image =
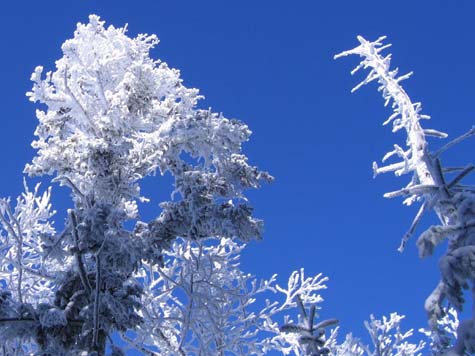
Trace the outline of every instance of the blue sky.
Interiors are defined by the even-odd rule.
[[[36,121],[34,107],[23,94],[32,87],[28,77],[37,64],[53,69],[63,41],[71,37],[77,21],[86,22],[88,13],[96,13],[109,23],[119,26],[128,23],[131,36],[143,32],[157,34],[162,41],[152,55],[181,70],[186,86],[199,88],[206,98],[202,105],[246,122],[255,133],[244,149],[252,162],[276,177],[275,182],[249,194],[257,215],[266,221],[265,239],[250,245],[243,259],[242,268],[260,277],[267,277],[276,272],[284,279],[295,269],[304,267],[308,274],[323,273],[330,278],[321,316],[339,318],[343,330],[363,334],[363,322],[372,313],[378,316],[395,311],[408,315],[405,325],[417,328],[425,325],[423,302],[438,280],[437,258],[419,260],[413,239],[403,255],[395,251],[417,208],[406,208],[397,200],[387,200],[382,197],[384,192],[398,189],[407,183],[409,177],[397,178],[387,175],[372,179],[371,162],[378,160],[396,143],[403,144],[403,136],[391,134],[390,128],[380,126],[389,114],[373,85],[350,96],[350,89],[363,77],[352,78],[348,72],[358,63],[356,57],[333,61],[333,54],[355,47],[358,33],[371,40],[385,34],[392,44],[393,62],[403,72],[414,70],[415,76],[404,84],[413,100],[422,102],[425,113],[432,116],[426,127],[440,129],[454,137],[468,130],[475,122],[473,99],[475,95],[475,41],[475,3],[469,0],[397,1],[222,1],[100,0],[51,1],[4,2],[0,16],[0,38],[3,48],[0,63],[1,87],[0,156],[4,167],[0,180],[0,196],[15,196],[22,191],[22,168],[34,155],[30,146]],[[446,156],[444,162],[458,166],[473,161],[474,139],[458,147]],[[172,188],[149,184],[149,194],[166,196]],[[59,208],[64,207],[66,194],[57,188]],[[421,228],[434,222],[433,217],[425,217]],[[442,142],[430,141],[434,149]]]

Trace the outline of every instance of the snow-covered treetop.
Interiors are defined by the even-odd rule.
[[[155,35],[139,35],[135,38],[128,38],[125,28],[106,27],[97,15],[90,15],[88,24],[78,24],[74,37],[62,45],[63,57],[56,62],[56,71],[43,74],[43,67],[37,67],[32,75],[33,89],[27,94],[32,101],[47,105],[47,111],[36,110],[39,123],[35,133],[38,138],[32,145],[39,153],[24,170],[31,175],[56,174],[57,180],[73,189],[76,202],[86,206],[98,201],[122,206],[129,217],[134,217],[137,213],[134,201],[140,196],[138,180],[159,170],[162,174],[169,170],[179,181],[176,187],[183,197],[188,195],[188,184],[202,183],[211,195],[234,198],[241,197],[242,188],[258,187],[258,180],[269,176],[247,165],[245,156],[240,153],[242,143],[248,139],[251,133],[247,126],[236,120],[230,120],[209,110],[199,110],[195,107],[201,97],[196,90],[184,87],[179,71],[168,67],[166,63],[151,59],[148,52],[159,42]],[[183,157],[183,152],[193,157],[197,165],[193,167]]]

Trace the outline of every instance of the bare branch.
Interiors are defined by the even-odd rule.
[[[98,252],[96,255],[96,279],[94,303],[93,318],[93,337],[92,342],[95,349],[98,347],[99,325],[99,311],[100,295],[101,273],[101,262],[100,255]]]
[[[475,169],[475,166],[471,165],[469,165],[448,184],[447,186],[449,189],[455,186],[456,185],[466,176],[472,171]]]
[[[78,266],[79,275],[83,286],[89,295],[91,294],[92,290],[90,283],[87,277],[86,271],[84,266],[82,258],[82,254],[79,248],[79,239],[77,231],[77,221],[76,216],[73,210],[68,211],[72,224],[72,232],[74,240],[75,246],[74,253]]]
[[[422,206],[419,209],[409,229],[404,236],[401,241],[400,245],[398,249],[399,252],[403,252],[407,243],[407,242],[413,234],[423,215],[426,212],[428,204],[425,201]]]
[[[457,144],[474,135],[475,135],[475,127],[472,127],[469,131],[462,135],[456,138],[443,146],[434,153],[435,158],[436,157],[440,157],[439,156],[450,148]]]
[[[429,185],[419,184],[421,185],[412,186],[408,188],[404,188],[397,191],[389,192],[382,195],[386,198],[392,198],[400,196],[418,194],[416,195],[425,194],[430,194],[435,192],[439,189],[437,186],[433,185]]]

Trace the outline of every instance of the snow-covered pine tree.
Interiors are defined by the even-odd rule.
[[[441,276],[440,282],[425,302],[425,307],[437,349],[443,346],[445,335],[440,327],[440,321],[445,315],[450,304],[460,311],[465,303],[463,290],[471,287],[473,303],[472,318],[460,322],[457,331],[457,343],[449,350],[441,350],[439,354],[462,355],[475,352],[475,187],[462,184],[461,180],[475,168],[472,164],[462,167],[442,166],[441,157],[445,151],[469,137],[475,135],[475,127],[432,152],[429,148],[426,137],[446,138],[448,134],[432,129],[423,129],[420,121],[431,117],[422,114],[422,103],[414,103],[403,89],[400,83],[411,76],[412,72],[398,77],[398,70],[390,68],[391,54],[383,56],[382,51],[391,45],[383,45],[384,37],[371,42],[358,35],[359,46],[351,50],[340,53],[335,58],[351,55],[357,55],[363,58],[359,65],[350,73],[354,74],[360,69],[369,69],[369,73],[365,79],[352,90],[352,92],[373,81],[377,81],[386,105],[391,104],[393,112],[383,125],[392,124],[394,133],[403,130],[406,134],[406,149],[395,144],[393,150],[384,155],[383,162],[393,157],[397,157],[399,161],[380,167],[373,162],[374,176],[381,173],[394,172],[396,176],[412,174],[410,182],[402,189],[384,194],[386,198],[405,197],[404,204],[409,205],[418,202],[421,206],[408,231],[403,237],[399,250],[403,251],[407,241],[414,233],[424,214],[434,210],[440,221],[440,225],[430,227],[418,237],[417,244],[421,258],[429,256],[444,239],[448,239],[448,249],[439,261]],[[441,340],[436,340],[439,333]]]
[[[252,210],[243,193],[246,189],[259,187],[261,181],[272,181],[270,175],[248,164],[246,156],[241,153],[241,146],[252,133],[244,123],[196,107],[200,97],[197,90],[184,87],[178,71],[150,58],[149,52],[158,42],[155,35],[126,36],[126,28],[105,27],[99,17],[91,15],[88,24],[78,24],[74,37],[62,44],[63,57],[57,61],[55,70],[43,74],[43,67],[37,67],[32,75],[33,89],[27,94],[31,101],[42,103],[41,109],[36,112],[39,121],[33,146],[38,154],[24,171],[32,176],[54,175],[53,181],[70,188],[74,206],[68,211],[64,229],[58,232],[53,228],[49,189],[44,194],[26,189],[14,207],[7,198],[0,202],[0,217],[3,229],[1,255],[0,335],[4,353],[49,355],[104,354],[114,332],[121,332],[129,344],[151,354],[156,350],[163,354],[194,354],[185,348],[186,343],[200,350],[209,349],[206,354],[224,354],[224,339],[218,335],[204,339],[203,329],[220,310],[192,321],[199,307],[194,304],[199,298],[206,307],[206,298],[222,307],[227,300],[212,300],[236,287],[235,301],[245,301],[237,312],[246,310],[248,294],[275,287],[274,279],[261,286],[249,284],[246,276],[229,274],[224,281],[212,275],[229,264],[235,268],[232,260],[224,260],[233,248],[233,238],[245,241],[261,237],[262,222],[252,217]],[[171,200],[161,203],[161,213],[150,222],[141,222],[137,202],[146,200],[140,194],[140,179],[157,173],[173,175],[175,190]],[[295,292],[301,294],[310,291],[308,302],[315,303],[319,297],[311,293],[322,288],[322,278],[296,281]],[[204,239],[219,237],[224,244],[207,248]],[[204,277],[199,274],[204,273],[211,283],[222,283],[206,290],[201,287]],[[188,299],[188,306],[174,292],[180,286]],[[175,264],[186,256],[192,259],[177,268]],[[136,220],[135,227],[129,231],[124,223]],[[246,334],[243,327],[243,338],[251,338],[253,331]],[[284,308],[293,307],[295,302],[290,299]],[[176,246],[178,236],[182,239],[182,247]],[[181,250],[182,255],[166,259]],[[112,351],[119,355],[119,349],[114,346]]]

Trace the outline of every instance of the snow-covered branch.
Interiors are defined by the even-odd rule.
[[[374,164],[374,174],[394,171],[397,175],[412,173],[413,177],[407,186],[395,192],[386,193],[385,197],[407,196],[405,203],[410,204],[416,201],[421,202],[422,206],[401,243],[400,250],[402,251],[408,239],[415,231],[424,213],[433,209],[441,222],[441,226],[433,226],[422,233],[417,242],[421,257],[431,255],[435,247],[444,239],[449,238],[448,250],[440,261],[441,281],[428,298],[425,305],[432,327],[437,331],[437,320],[443,317],[443,304],[445,299],[460,310],[463,305],[463,289],[469,288],[469,284],[473,284],[475,257],[473,250],[475,242],[475,195],[473,189],[459,184],[473,169],[473,164],[460,169],[443,168],[440,159],[441,154],[475,133],[473,128],[466,133],[446,144],[434,152],[429,151],[426,136],[445,138],[446,134],[436,130],[421,128],[420,120],[430,118],[422,113],[422,104],[412,102],[400,83],[411,75],[398,76],[398,69],[391,69],[391,54],[383,56],[382,51],[390,45],[383,45],[384,36],[373,42],[369,41],[358,35],[359,46],[351,50],[340,53],[335,58],[351,55],[357,55],[363,58],[352,74],[361,68],[369,69],[369,74],[354,90],[372,81],[377,81],[386,105],[391,104],[393,111],[390,117],[384,124],[393,123],[393,132],[405,129],[407,151],[396,145],[394,150],[385,155],[384,160],[395,155],[403,160],[383,167]],[[452,351],[460,354],[475,347],[473,339],[464,327],[464,333],[460,332],[456,347]],[[449,181],[445,175],[454,172],[460,172]],[[471,322],[467,320],[464,325]]]

